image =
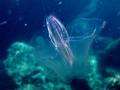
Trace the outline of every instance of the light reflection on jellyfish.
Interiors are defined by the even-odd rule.
[[[46,22],[49,35],[49,37],[52,43],[57,51],[58,53],[59,51],[59,55],[60,54],[65,65],[69,67],[72,67],[74,62],[76,62],[74,60],[74,56],[71,50],[69,42],[69,36],[66,29],[65,28],[61,23],[55,16],[51,15],[46,19]]]
[[[68,82],[72,82],[70,81],[74,78],[73,77],[79,78],[77,79],[85,78],[87,69],[87,62],[90,48],[94,38],[99,34],[100,30],[104,27],[106,22],[102,20],[98,19],[79,19],[72,22],[68,27],[68,32],[66,29],[62,24],[54,15],[51,15],[46,18],[46,22],[48,34],[49,38],[42,37],[44,33],[38,32],[37,31],[31,40],[30,43],[35,49],[31,52],[38,57],[37,58],[36,64],[46,66],[49,68],[53,70],[60,76],[63,81]]]

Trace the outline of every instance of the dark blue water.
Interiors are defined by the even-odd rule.
[[[90,7],[92,7],[91,10],[90,10],[86,8],[91,2],[91,0],[78,0],[72,1],[74,0],[68,1],[60,0],[62,1],[57,0],[51,1],[50,2],[46,0],[46,1],[43,0],[42,2],[39,0],[34,1],[32,0],[17,0],[1,0],[0,3],[0,21],[1,23],[5,21],[7,21],[7,23],[3,25],[0,25],[0,42],[1,40],[0,49],[0,53],[1,57],[5,56],[5,50],[9,45],[15,41],[25,41],[29,42],[29,41],[31,37],[35,31],[44,29],[45,21],[46,16],[48,15],[53,13],[58,16],[63,23],[66,24],[72,20],[77,16],[80,15],[83,17],[91,17],[103,19],[107,21],[108,22],[104,30],[103,29],[101,35],[108,36],[113,36],[113,38],[117,38],[119,37],[118,32],[120,32],[119,27],[120,20],[119,22],[120,15],[119,10],[119,5],[120,1],[116,0],[118,1],[111,0],[109,1],[97,0],[93,0],[93,6]],[[63,3],[59,5],[59,2],[61,2]],[[87,13],[89,13],[89,15],[84,15]],[[27,26],[24,25],[27,24]],[[45,13],[44,11],[45,9]]]
[[[105,37],[110,37],[114,39],[116,39],[120,37],[120,0],[0,0],[0,60],[3,61],[7,56],[7,50],[9,46],[13,43],[17,41],[20,42],[24,42],[28,43],[36,31],[41,30],[41,33],[45,28],[46,30],[45,19],[48,15],[53,14],[57,16],[62,22],[65,26],[75,18],[77,17],[92,18],[97,18],[105,20],[107,23],[104,29],[101,31],[100,36]],[[10,90],[15,90],[13,89],[17,87],[12,81],[11,82],[6,80],[12,80],[10,78],[6,78],[3,76],[7,76],[5,70],[4,72],[4,67],[1,63],[0,69],[2,69],[1,74],[2,72],[0,79],[3,83],[0,84],[0,90]],[[8,84],[8,83],[13,83],[9,85]]]

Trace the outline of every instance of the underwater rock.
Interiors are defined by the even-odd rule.
[[[119,38],[115,40],[114,40],[106,46],[106,47],[99,57],[101,57],[100,61],[99,59],[100,62],[100,66],[104,67],[105,69],[105,67],[109,68],[113,68],[119,70],[120,72],[120,64],[119,66],[120,60],[120,38]]]
[[[27,84],[27,85],[20,86],[20,88],[16,90],[38,90],[38,88],[31,84]]]
[[[117,54],[119,54],[120,50],[119,46],[120,48],[120,38],[119,38],[117,39],[112,42],[106,47],[105,51],[110,54],[115,54],[117,57]],[[118,56],[119,56],[120,55],[118,55]]]
[[[104,80],[106,83],[106,90],[120,90],[120,72],[112,69],[108,69],[107,72],[109,73],[109,77],[108,77]]]
[[[32,49],[32,47],[28,46],[24,43],[15,42],[17,43],[13,43],[7,51],[8,51],[8,56],[6,60],[4,61],[5,67],[7,71],[9,76],[20,75],[20,76],[24,76],[28,75],[32,72],[34,71],[34,67],[32,67],[30,66],[34,63],[32,63],[35,57],[32,55],[28,55],[30,54],[25,52]],[[30,61],[32,62],[28,62],[28,60]]]
[[[16,42],[14,43],[9,47],[8,52],[8,56],[6,60],[4,60],[4,63],[6,71],[9,77],[12,77],[14,82],[20,87],[15,90],[63,90],[61,89],[66,90],[72,90],[70,86],[70,85],[67,84],[63,82],[57,78],[55,73],[53,73],[53,71],[48,70],[48,69],[41,66],[37,66],[34,64],[36,61],[36,56],[35,56],[29,52],[34,48],[24,43],[20,42]]]
[[[88,75],[89,77],[88,82],[90,86],[93,90],[120,90],[120,65],[119,67],[120,60],[119,62],[120,58],[120,38],[116,39],[118,40],[114,40],[110,38],[108,38],[98,37],[95,41],[93,45],[93,53],[92,53],[93,55],[90,60],[91,67],[92,69],[90,73]]]
[[[113,40],[114,39],[107,37],[103,37],[99,36],[94,40],[93,44],[92,49],[93,47],[93,54],[98,56],[99,55],[102,53],[103,53],[103,52],[107,45],[108,46]]]

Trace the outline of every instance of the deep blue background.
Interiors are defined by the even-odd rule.
[[[45,29],[45,18],[50,14],[55,14],[64,24],[65,25],[76,17],[76,16],[81,15],[81,17],[98,18],[103,19],[107,21],[107,24],[103,31],[102,29],[101,35],[108,37],[109,36],[113,38],[118,38],[120,34],[119,35],[120,31],[120,0],[55,0],[50,1],[46,0],[0,0],[0,23],[6,21],[7,21],[7,23],[3,25],[0,25],[0,58],[5,58],[7,54],[6,53],[7,48],[14,42],[17,41],[22,41],[29,42],[32,36],[37,30],[41,30]],[[86,7],[93,1],[93,8],[90,10],[86,8]],[[94,10],[95,8],[95,11],[86,16],[87,15],[83,15],[86,13]],[[63,3],[59,5],[59,2],[61,2]],[[27,26],[24,26],[24,24],[27,24]]]
[[[29,42],[31,38],[37,30],[41,30],[41,31],[46,28],[45,25],[45,18],[50,14],[55,14],[61,21],[65,26],[77,16],[81,17],[92,18],[98,18],[103,19],[108,22],[107,23],[107,24],[103,30],[102,30],[100,35],[106,37],[110,37],[114,39],[116,39],[120,37],[120,0],[0,0],[0,23],[7,21],[7,23],[2,25],[0,25],[0,60],[4,60],[7,56],[7,50],[9,46],[13,43],[17,41],[22,42]],[[16,87],[10,82],[12,82],[10,78],[3,77],[2,80],[2,84],[4,88],[8,87],[8,88],[11,87],[11,90],[13,90],[12,88]],[[0,69],[2,68],[4,72],[4,70],[2,65],[1,63]],[[91,5],[91,8],[86,8],[90,6],[88,5]],[[59,4],[59,2],[62,2],[62,4]],[[10,83],[12,84],[4,84],[6,83]],[[87,15],[85,14],[90,13]],[[27,24],[27,26],[24,25]],[[7,80],[9,79],[10,81]],[[1,83],[0,85],[1,87]]]

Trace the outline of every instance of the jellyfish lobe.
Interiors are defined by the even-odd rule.
[[[67,83],[72,81],[73,77],[75,77],[79,79],[84,78],[86,77],[87,71],[90,67],[86,66],[88,65],[88,58],[90,49],[93,41],[100,32],[103,27],[105,26],[106,22],[103,20],[92,18],[94,19],[84,19],[86,18],[74,20],[72,23],[67,26],[67,30],[60,21],[53,15],[49,15],[46,19],[46,22],[48,34],[49,38],[46,39],[41,33],[42,32],[36,32],[30,42],[30,46],[31,44],[34,48],[35,49],[31,52],[36,56],[36,63],[39,65],[45,66],[51,69],[56,72],[59,77],[64,81],[67,82]]]

